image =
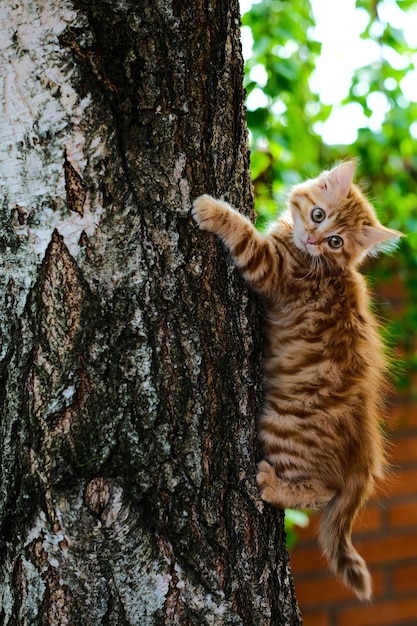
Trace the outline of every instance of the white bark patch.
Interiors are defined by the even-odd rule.
[[[185,154],[181,154],[175,162],[174,168],[170,177],[171,185],[172,190],[168,197],[168,202],[172,205],[177,194],[177,189],[179,188],[181,200],[181,206],[180,213],[185,216],[189,213],[191,203],[190,194],[190,186],[185,174],[186,160]]]
[[[98,136],[97,131],[83,129],[83,120],[92,100],[89,94],[82,100],[72,85],[79,72],[69,53],[61,46],[59,38],[69,25],[73,27],[82,26],[84,17],[78,16],[70,3],[64,0],[58,3],[47,0],[18,0],[13,3],[2,3],[0,10],[0,77],[0,188],[2,203],[2,227],[11,224],[17,237],[12,246],[6,244],[2,271],[5,281],[11,276],[18,280],[24,292],[30,287],[37,265],[43,256],[55,228],[62,235],[71,254],[76,257],[80,252],[79,241],[82,231],[91,237],[98,226],[103,209],[99,195],[87,194],[82,215],[69,210],[65,185],[64,155],[82,181],[86,169],[94,166],[105,150],[105,139]]]

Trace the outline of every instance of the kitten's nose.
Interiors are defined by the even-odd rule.
[[[310,234],[308,237],[307,241],[306,242],[307,244],[311,244],[315,245],[316,243],[316,241],[312,235]]]

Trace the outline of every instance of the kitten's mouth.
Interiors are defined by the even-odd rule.
[[[312,234],[305,236],[299,238],[300,244],[300,248],[311,256],[318,256],[320,253],[317,246],[317,241]]]

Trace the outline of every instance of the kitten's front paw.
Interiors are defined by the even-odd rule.
[[[220,202],[208,194],[204,194],[193,201],[192,216],[202,230],[205,230],[211,232],[216,232],[216,225],[219,215],[224,209],[223,203]]]
[[[266,461],[263,461],[258,464],[258,472],[256,478],[257,483],[259,487],[262,499],[266,502],[276,505],[278,482],[274,468]]]

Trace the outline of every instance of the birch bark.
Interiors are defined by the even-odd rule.
[[[7,625],[227,625],[300,624],[285,548],[282,518],[262,505],[254,481],[256,457],[255,419],[261,402],[259,303],[247,291],[219,244],[196,230],[189,215],[192,199],[203,192],[225,196],[239,206],[253,206],[244,115],[237,0],[88,0],[1,0],[0,65],[1,76],[0,153],[1,180],[0,363],[0,548],[1,554],[0,623]]]

